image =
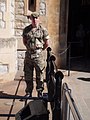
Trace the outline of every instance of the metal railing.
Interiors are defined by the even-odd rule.
[[[71,91],[68,87],[67,83],[64,83],[62,87],[62,120],[82,120],[81,116],[78,110],[74,100],[71,94]]]
[[[52,112],[53,117],[52,115],[53,120],[82,120],[82,119],[75,103],[74,100],[71,95],[71,91],[68,87],[67,83],[63,83],[62,85],[62,80],[64,76],[62,72],[57,70],[57,68],[55,62],[56,59],[54,55],[52,54],[51,49],[52,48],[48,48],[47,51],[47,61],[46,76],[47,84],[48,92],[48,96],[50,99],[51,101],[53,98],[53,103],[55,103],[51,106],[53,114]]]

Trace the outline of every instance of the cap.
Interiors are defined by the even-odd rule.
[[[39,17],[39,13],[37,12],[32,12],[31,15],[31,17],[36,18],[34,17]]]

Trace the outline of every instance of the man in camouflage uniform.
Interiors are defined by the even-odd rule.
[[[48,46],[49,36],[47,30],[43,27],[41,26],[39,18],[39,14],[37,12],[33,12],[29,17],[28,15],[28,19],[32,20],[31,21],[31,24],[29,26],[25,27],[25,29],[23,31],[23,42],[27,49],[26,54],[25,52],[24,68],[24,73],[26,85],[25,93],[26,91],[26,96],[32,96],[33,86],[33,72],[35,67],[36,75],[36,87],[37,91],[43,91],[43,73],[44,67],[43,50],[45,50]]]

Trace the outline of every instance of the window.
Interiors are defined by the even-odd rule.
[[[36,11],[36,0],[29,0],[28,3],[29,1],[28,5],[28,9],[33,12]]]
[[[36,0],[24,0],[25,8],[24,7],[25,15],[28,15],[28,12],[32,12],[36,11]]]

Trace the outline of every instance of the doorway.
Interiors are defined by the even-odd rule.
[[[70,45],[70,69],[73,70],[84,71],[89,72],[90,70],[90,51],[89,53],[90,49],[90,2],[87,0],[85,3],[84,0],[69,0],[69,8],[68,25],[68,31],[67,44]],[[67,58],[69,57],[67,54]]]

